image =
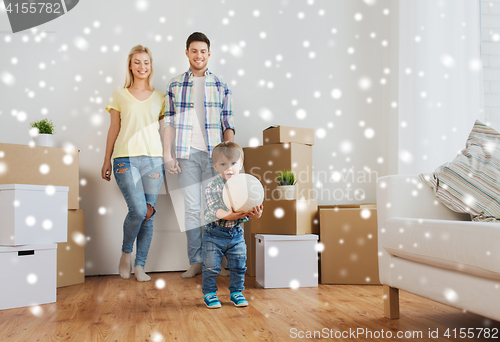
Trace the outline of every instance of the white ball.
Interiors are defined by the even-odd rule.
[[[236,211],[241,211],[248,212],[254,207],[262,204],[264,199],[264,190],[262,185],[258,179],[251,175],[247,174],[239,174],[230,178],[226,183],[223,190],[223,199],[224,203],[229,210],[231,207]]]

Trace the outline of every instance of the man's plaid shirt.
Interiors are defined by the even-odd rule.
[[[172,126],[176,128],[176,157],[189,159],[191,138],[195,114],[194,109],[194,103],[193,74],[190,68],[188,71],[170,80],[166,93],[165,126]],[[226,83],[213,74],[208,69],[205,73],[206,78],[205,83],[205,128],[207,139],[207,146],[209,157],[211,157],[213,148],[223,141],[223,134],[226,129],[234,129],[232,106],[231,93]]]
[[[244,222],[249,222],[248,216],[240,219],[227,221],[216,217],[216,213],[219,208],[226,211],[230,211],[225,205],[223,199],[223,189],[226,182],[220,175],[217,175],[215,179],[209,184],[205,190],[206,203],[206,207],[204,215],[208,224],[213,222],[218,225],[229,229],[234,227]]]

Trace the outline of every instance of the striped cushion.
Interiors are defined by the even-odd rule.
[[[420,176],[434,191],[437,198],[446,206],[455,212],[470,213],[475,220],[500,219],[500,134],[492,128],[477,121],[467,140],[465,149],[452,161],[441,166],[432,174],[421,174]]]

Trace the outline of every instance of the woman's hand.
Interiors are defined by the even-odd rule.
[[[164,170],[170,174],[176,174],[181,172],[181,170],[177,159],[168,158],[164,159]]]
[[[104,161],[103,166],[101,171],[101,175],[104,180],[109,181],[110,181],[111,177],[112,169],[111,161]]]
[[[252,211],[248,212],[248,217],[253,219],[257,219],[261,217],[262,215],[263,209],[263,205],[261,205],[259,206],[253,207]]]
[[[114,109],[110,110],[111,121],[107,136],[106,149],[103,166],[101,171],[101,175],[104,180],[109,181],[111,180],[112,166],[111,161],[113,153],[115,143],[121,128],[120,112]]]

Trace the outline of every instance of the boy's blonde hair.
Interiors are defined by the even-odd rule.
[[[235,159],[239,159],[244,160],[244,154],[242,148],[234,142],[225,141],[215,146],[212,152],[212,161],[214,165],[222,155],[231,160]]]

